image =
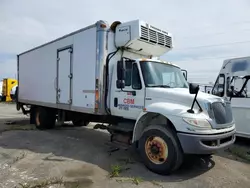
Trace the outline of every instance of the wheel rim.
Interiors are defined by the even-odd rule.
[[[147,156],[150,160],[152,162],[155,164],[162,164],[167,160],[168,154],[168,148],[167,143],[161,138],[156,136],[152,136],[148,138],[147,139],[145,143],[145,151]]]
[[[40,126],[40,118],[39,120],[40,113],[38,111],[36,114],[36,125],[39,126]]]

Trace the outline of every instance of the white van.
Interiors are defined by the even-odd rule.
[[[212,90],[212,94],[231,100],[231,103],[236,126],[236,136],[250,138],[250,128],[249,124],[250,118],[250,64],[250,57],[244,57],[240,58],[229,59],[225,60]]]

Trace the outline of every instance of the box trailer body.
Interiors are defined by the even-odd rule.
[[[17,109],[30,114],[31,123],[35,124],[38,128],[54,128],[56,118],[59,124],[65,121],[73,121],[73,124],[86,126],[89,122],[101,122],[95,128],[107,129],[110,134],[112,142],[121,145],[136,146],[139,150],[145,164],[149,169],[157,173],[168,174],[179,168],[183,160],[183,153],[202,154],[209,155],[234,143],[234,135],[235,129],[234,120],[230,112],[230,102],[224,101],[218,97],[199,92],[199,87],[194,84],[188,85],[180,67],[169,62],[154,59],[166,53],[173,48],[171,34],[140,20],[122,23],[117,21],[110,25],[104,21],[99,21],[95,24],[18,55],[18,75],[19,85],[17,91]],[[218,112],[218,108],[226,108],[228,113]],[[218,117],[213,114],[218,113],[223,119],[219,122]],[[30,111],[25,111],[24,105],[30,106]]]
[[[25,103],[36,104],[41,103],[42,106],[49,106],[55,108],[60,108],[70,110],[74,110],[86,112],[94,112],[95,92],[96,65],[97,61],[97,46],[102,44],[97,44],[97,27],[94,25],[85,30],[77,32],[73,34],[29,52],[19,55],[18,75],[19,83],[19,101]],[[102,54],[102,49],[98,49]]]
[[[236,127],[236,136],[250,138],[250,129],[249,124],[250,115],[249,117],[250,111],[250,80],[249,82],[250,76],[250,56],[244,57],[228,59],[224,60],[223,64],[212,90],[212,94],[222,97],[231,101],[233,115],[235,119]]]

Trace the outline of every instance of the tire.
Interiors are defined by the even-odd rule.
[[[139,151],[145,166],[150,170],[155,173],[163,175],[169,175],[180,167],[183,161],[183,153],[180,145],[176,135],[171,129],[165,126],[159,125],[153,125],[148,127],[143,131],[143,132],[141,137],[139,141]],[[167,151],[167,155],[157,155],[159,158],[159,160],[154,159],[155,155],[151,153],[155,152],[157,153],[156,145],[152,146],[153,141],[158,144],[157,148],[161,148],[162,152],[163,151],[165,146],[165,151]],[[151,148],[150,146],[149,142],[150,144],[151,142]],[[161,147],[159,147],[159,143]]]
[[[16,105],[16,109],[18,112],[21,108],[21,106],[19,102],[18,101],[18,88],[17,86],[15,93],[16,101],[15,99]]]
[[[73,119],[72,121],[73,125],[77,127],[86,126],[90,123],[89,122],[82,119]]]
[[[36,128],[41,130],[48,129],[53,129],[55,126],[56,116],[54,110],[43,107],[40,107],[36,108],[35,118],[35,122]]]

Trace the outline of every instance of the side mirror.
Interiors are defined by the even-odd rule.
[[[125,62],[123,61],[118,61],[117,64],[117,80],[125,80],[126,73],[125,72]]]
[[[117,88],[123,89],[125,86],[125,82],[126,74],[125,69],[126,71],[125,66],[125,62],[121,60],[122,61],[118,61],[117,64],[117,79],[116,84]]]
[[[199,90],[199,85],[197,84],[190,83],[189,86],[189,93],[192,94],[197,94]]]
[[[181,70],[185,79],[187,80],[187,71],[185,70]]]

